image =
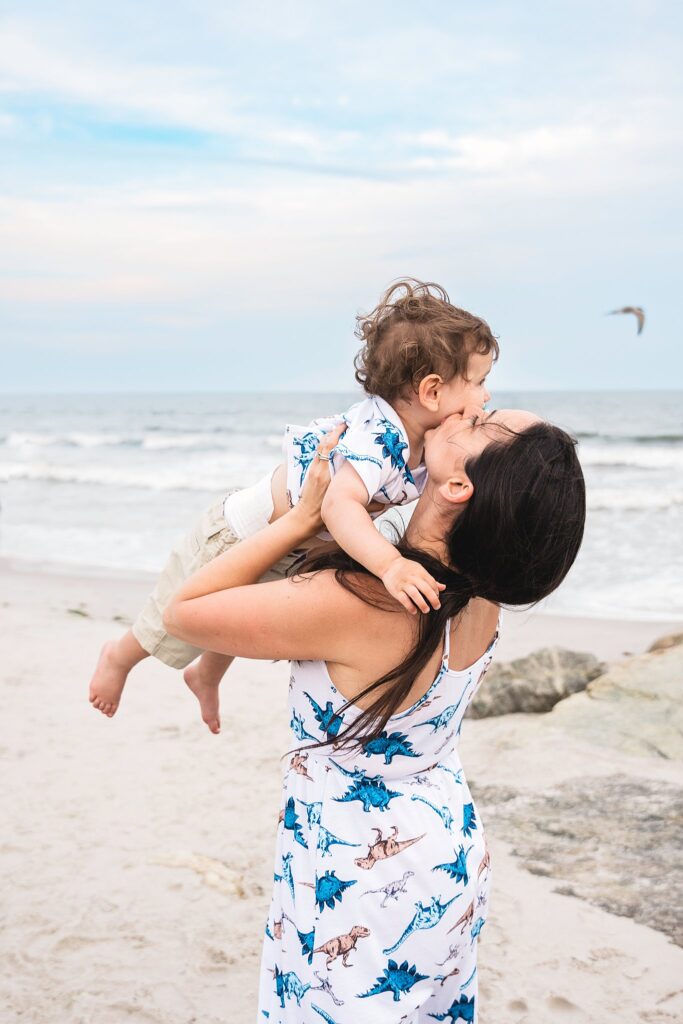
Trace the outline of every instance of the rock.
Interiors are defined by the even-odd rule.
[[[666,635],[656,640],[648,649],[648,653],[654,653],[670,649],[683,644],[683,633]]]
[[[588,685],[585,692],[570,697],[556,706],[547,720],[551,725],[568,731],[583,741],[614,748],[631,755],[683,760],[683,646],[676,646],[656,653],[645,654],[615,665]]]
[[[509,843],[528,871],[561,881],[556,891],[577,896],[614,914],[626,916],[663,932],[683,947],[683,788],[660,780],[616,774],[607,776],[574,778],[554,789],[530,793],[518,793],[512,800],[507,786],[500,792],[497,786],[471,787],[489,833]]]
[[[542,649],[526,657],[502,664],[493,664],[468,709],[469,717],[480,718],[516,712],[547,712],[557,703],[572,694],[585,689],[588,683],[604,672],[605,666],[590,654],[578,653],[556,647]]]

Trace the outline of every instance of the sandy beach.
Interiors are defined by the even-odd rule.
[[[286,664],[237,663],[223,687],[223,733],[211,737],[179,676],[150,659],[133,674],[118,715],[110,721],[92,710],[86,698],[88,678],[102,642],[124,627],[148,589],[149,579],[35,571],[6,564],[0,565],[0,682],[5,710],[2,739],[4,827],[0,850],[4,925],[0,942],[0,996],[3,1022],[85,1024],[131,1022],[238,1024],[254,1020],[260,947],[272,872],[273,843],[279,803],[280,755],[287,750]],[[660,930],[613,913],[573,894],[555,878],[527,870],[490,809],[484,816],[491,844],[494,884],[489,922],[480,946],[481,1024],[533,1024],[574,1021],[669,1024],[683,1020],[683,949]],[[681,761],[653,756],[626,756],[560,728],[553,713],[467,720],[462,734],[462,759],[468,779],[483,794],[484,808],[511,782],[523,791],[565,786],[587,774],[647,779],[663,787],[681,787]],[[498,659],[509,660],[551,643],[594,654],[610,663],[643,652],[656,636],[682,630],[681,622],[623,622],[525,614],[507,615]]]

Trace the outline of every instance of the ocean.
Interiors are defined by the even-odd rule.
[[[203,394],[0,396],[0,557],[46,566],[71,566],[85,569],[155,571],[160,568],[171,545],[209,501],[227,489],[252,483],[279,460],[284,423],[304,423],[315,416],[344,409],[357,397],[353,393]],[[570,430],[577,438],[587,482],[589,512],[583,549],[565,584],[543,606],[549,612],[638,619],[683,617],[683,391],[651,392],[496,392],[489,406],[527,408]]]

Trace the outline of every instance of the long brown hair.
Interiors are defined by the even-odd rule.
[[[447,620],[460,614],[474,596],[502,605],[532,605],[548,595],[562,582],[574,561],[582,541],[585,519],[585,486],[574,439],[558,427],[539,422],[503,441],[492,442],[479,455],[468,460],[465,468],[474,488],[472,497],[446,537],[450,568],[428,553],[399,540],[397,547],[402,555],[423,565],[446,589],[440,594],[441,609],[418,615],[415,642],[403,661],[366,686],[352,703],[379,691],[372,702],[334,740],[335,744],[366,743],[379,736],[388,721],[406,699],[419,672],[426,666],[442,639]],[[339,584],[370,605],[405,615],[366,569],[339,549],[319,554],[312,552],[296,570],[300,574],[332,569]],[[327,746],[327,740],[314,746]]]

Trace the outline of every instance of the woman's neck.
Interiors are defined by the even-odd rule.
[[[427,552],[446,565],[449,564],[448,548],[444,538],[450,531],[454,520],[453,506],[443,504],[437,493],[428,486],[418,501],[406,530],[405,539],[410,546]]]

